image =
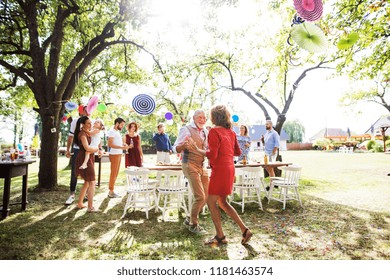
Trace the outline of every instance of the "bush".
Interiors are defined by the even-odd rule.
[[[385,141],[387,151],[388,150],[390,149],[390,139],[389,139]]]
[[[377,147],[377,142],[375,140],[371,140],[369,141],[368,141],[366,146],[367,148],[367,150],[374,150],[375,148],[376,145]]]
[[[376,144],[378,145],[375,145],[373,150],[376,152],[384,152],[384,147],[382,145]]]

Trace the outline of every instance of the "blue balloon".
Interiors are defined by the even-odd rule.
[[[233,122],[238,122],[239,121],[239,117],[236,115],[232,115],[232,118]]]
[[[17,146],[19,151],[23,151],[24,150],[22,144],[21,143],[17,144]]]

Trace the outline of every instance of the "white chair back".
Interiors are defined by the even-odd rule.
[[[294,185],[298,185],[300,177],[302,167],[294,165],[290,165],[292,166],[284,166],[279,168],[282,170],[283,170],[283,173],[282,177],[281,177],[285,184]]]
[[[125,170],[128,188],[134,191],[144,191],[150,189],[151,187],[149,184],[149,177],[150,171],[148,170],[139,170],[141,169],[135,170],[127,169]]]
[[[263,169],[260,167],[243,167],[242,169],[241,167],[242,181],[243,186],[250,188],[252,188],[260,185],[261,183]]]
[[[158,189],[160,190],[169,191],[176,191],[185,189],[184,176],[183,172],[180,170],[168,170],[161,172],[160,176],[161,176]]]

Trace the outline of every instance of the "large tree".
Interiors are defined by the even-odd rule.
[[[39,169],[39,187],[49,189],[55,188],[57,184],[57,155],[60,123],[64,112],[64,104],[71,99],[80,81],[90,65],[106,50],[113,46],[120,44],[128,44],[136,48],[144,48],[132,40],[126,39],[125,30],[138,20],[137,15],[142,9],[141,1],[121,0],[87,0],[83,1],[67,0],[47,0],[43,1],[33,0],[10,0],[1,2],[0,24],[0,62],[1,88],[6,89],[24,82],[34,95],[37,110],[42,122],[41,151],[41,157]]]

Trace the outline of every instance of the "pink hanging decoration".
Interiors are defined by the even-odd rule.
[[[316,21],[321,18],[323,11],[323,5],[322,0],[294,0],[294,6],[298,14],[304,19],[308,21]]]
[[[302,7],[307,11],[313,11],[315,7],[314,0],[302,0]]]

